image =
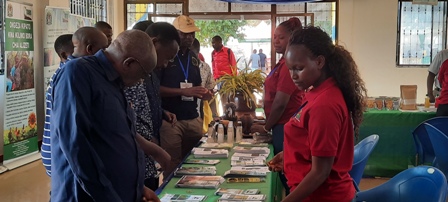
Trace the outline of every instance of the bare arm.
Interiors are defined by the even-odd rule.
[[[267,132],[265,130],[269,131],[274,127],[272,126],[276,125],[282,116],[285,110],[290,98],[290,95],[280,91],[278,91],[274,99],[272,107],[271,112],[267,118],[266,123],[264,127],[260,125],[253,125],[251,128],[251,132],[256,132],[263,133]]]
[[[288,195],[282,202],[294,202],[301,201],[307,197],[319,187],[328,177],[331,171],[332,166],[334,161],[334,157],[318,157],[312,156],[312,167],[309,173],[305,177],[301,183],[297,186],[295,190]]]
[[[171,158],[169,154],[159,146],[156,144],[152,142],[147,140],[143,137],[137,133],[136,138],[137,142],[146,155],[150,156],[162,166],[162,169],[166,169],[169,164],[171,160]]]
[[[435,78],[436,75],[434,73],[430,72],[428,72],[427,81],[427,94],[430,99],[430,102],[433,103],[435,102],[435,99],[433,91],[433,86]]]

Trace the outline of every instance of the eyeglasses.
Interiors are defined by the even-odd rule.
[[[145,74],[145,78],[146,77],[150,75],[149,71],[148,73],[146,69],[145,71],[145,69],[141,64],[138,59],[133,58],[136,63],[137,61],[137,63],[141,68]]]

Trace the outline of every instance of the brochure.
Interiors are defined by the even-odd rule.
[[[199,146],[201,148],[206,148],[221,149],[225,149],[230,150],[233,146],[233,144],[231,143],[204,143]]]
[[[182,166],[182,167],[176,169],[174,174],[177,178],[178,177],[185,175],[216,175],[216,168],[215,166],[201,167],[186,167]]]
[[[233,148],[234,151],[240,153],[260,154],[268,154],[270,153],[270,149],[267,147],[247,147],[237,146]]]
[[[219,163],[221,161],[219,160],[213,160],[197,159],[188,159],[183,163],[186,164],[194,164],[211,165],[215,165]]]
[[[224,194],[220,197],[219,202],[220,200],[237,201],[242,201],[240,200],[249,201],[264,201],[266,197],[264,194],[252,195],[234,194]]]
[[[200,202],[205,200],[207,196],[203,195],[196,195],[178,194],[166,194],[159,200],[162,202],[176,202],[180,201],[187,202]]]
[[[190,175],[186,175],[182,177],[181,177],[179,181],[176,183],[176,187],[183,188],[202,188],[215,189],[219,187],[219,185],[225,181],[223,177],[219,176],[204,176]]]
[[[219,149],[201,148],[193,148],[192,152],[195,158],[228,158],[228,150],[224,149]]]
[[[232,160],[231,162],[231,166],[244,166],[242,167],[249,166],[265,166],[266,164],[266,160],[262,159],[250,159],[248,160]]]
[[[251,195],[258,194],[260,193],[259,189],[249,189],[243,190],[245,189],[239,189],[223,188],[219,188],[215,193],[215,195],[220,196],[222,196],[224,194],[240,194]]]
[[[226,182],[227,181],[229,183],[259,183],[266,182],[266,178],[264,177],[235,177],[233,178],[227,178]]]

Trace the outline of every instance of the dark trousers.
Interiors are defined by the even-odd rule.
[[[282,151],[283,151],[284,133],[284,124],[276,124],[272,129],[273,140],[274,154],[275,155]],[[284,174],[280,173],[279,172],[279,176],[283,186],[285,190],[285,194],[288,195],[290,192],[289,186],[287,184],[287,180]]]
[[[448,104],[439,104],[437,108],[436,116],[448,116]]]
[[[158,177],[156,178],[153,177],[145,179],[144,184],[145,186],[154,191],[156,191],[158,189],[159,185],[159,179]]]

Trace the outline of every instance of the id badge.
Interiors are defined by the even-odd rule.
[[[191,83],[184,82],[180,82],[180,88],[182,89],[189,88],[193,87],[193,84]],[[194,98],[193,97],[181,96],[182,101],[194,101]]]

